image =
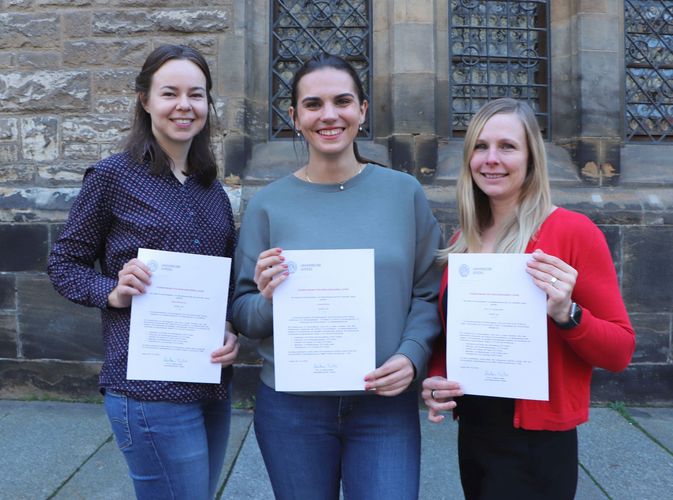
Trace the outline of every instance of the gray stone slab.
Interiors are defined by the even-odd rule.
[[[106,442],[110,435],[109,425],[100,405],[73,403],[0,401],[0,446],[2,450],[0,457],[0,499],[47,498],[93,454]]]
[[[240,450],[232,471],[226,484],[223,494],[221,498],[226,499],[249,500],[273,500],[274,498],[271,486],[256,439],[253,426],[250,426],[249,431]]]
[[[575,500],[604,500],[608,498],[605,494],[591,478],[584,469],[580,467],[578,477],[578,481]]]
[[[45,274],[24,274],[16,279],[17,295],[21,296],[17,310],[23,355],[31,359],[52,359],[74,361],[99,361],[105,357],[100,324],[100,311],[92,307],[83,307],[67,300],[56,292]]]
[[[647,168],[623,168],[621,175],[621,184],[637,184],[666,185],[670,180],[670,173],[671,157],[673,157],[673,145],[660,143],[657,147],[653,147],[649,144],[626,143],[622,149],[621,154],[621,165],[632,166],[648,165]]]
[[[218,488],[218,491],[222,491],[226,482],[231,474],[235,463],[240,452],[252,423],[253,413],[251,410],[243,410],[233,409],[232,416],[229,441],[227,448],[223,470]]]
[[[123,455],[119,450],[113,440],[110,431],[110,438],[67,482],[54,498],[61,500],[76,499],[99,500],[112,500],[134,498],[134,490]],[[252,412],[245,410],[233,410],[229,443],[219,487],[221,489],[232,468],[246,435],[252,419]],[[100,411],[104,414],[104,409],[100,406]]]
[[[119,450],[111,435],[109,440],[81,467],[73,477],[68,480],[53,498],[59,500],[83,499],[88,500],[123,500],[135,498],[133,485],[128,473],[127,466],[122,454]]]
[[[673,453],[673,408],[665,408],[643,407],[639,408],[629,407],[627,410],[640,426],[670,452]]]
[[[608,408],[592,408],[589,422],[579,427],[579,455],[581,464],[601,487],[613,500],[650,499],[670,498],[673,487],[673,456],[655,443],[636,427],[631,424],[618,413]]]
[[[0,499],[48,498],[52,495],[58,499],[120,499],[133,498],[133,490],[122,455],[114,444],[103,407],[95,404],[5,401],[0,400],[0,471]],[[669,498],[673,487],[673,455],[661,447],[673,448],[673,408],[628,408],[629,413],[647,433],[632,425],[615,411],[605,408],[592,408],[590,422],[580,427],[580,469],[577,500],[602,500],[609,497],[615,500],[636,498],[645,499]],[[246,410],[233,410],[231,435],[221,481],[221,498],[262,500],[273,499],[272,491],[251,424],[253,412]],[[420,500],[444,500],[463,499],[458,470],[456,444],[457,425],[449,420],[439,425],[427,422],[427,411],[421,411],[422,445]],[[655,443],[646,433],[662,444]]]
[[[423,410],[420,415],[421,421],[422,442],[421,455],[421,483],[419,500],[453,500],[464,499],[460,478],[457,455],[457,424],[448,416],[442,424],[435,424],[427,420],[427,411]]]

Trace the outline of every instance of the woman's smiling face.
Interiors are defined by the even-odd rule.
[[[520,193],[527,174],[529,154],[525,129],[519,117],[513,113],[497,114],[491,117],[484,125],[475,144],[470,161],[470,168],[473,180],[478,187],[487,195],[492,203],[497,202],[518,203]]]
[[[161,146],[168,151],[176,146],[183,147],[189,147],[193,138],[202,130],[205,125],[208,114],[208,102],[206,86],[206,77],[199,67],[191,61],[183,59],[174,59],[166,62],[153,74],[150,90],[143,103],[145,109],[151,118],[153,134]]]
[[[337,158],[344,154],[352,154],[352,145],[360,126],[364,121],[367,108],[367,101],[359,102],[356,86],[349,74],[345,71],[328,67],[305,74],[298,83],[297,106],[290,108],[290,114],[296,128],[306,139],[311,154]]]

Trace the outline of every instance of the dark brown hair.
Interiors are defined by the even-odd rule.
[[[195,64],[204,74],[206,81],[206,91],[208,107],[208,112],[203,129],[193,138],[187,157],[187,174],[194,176],[199,183],[207,187],[217,178],[217,164],[211,148],[211,135],[210,115],[214,108],[211,94],[212,80],[208,65],[202,54],[196,49],[183,45],[162,45],[150,53],[135,80],[135,89],[137,96],[133,121],[130,133],[127,139],[125,148],[138,163],[149,162],[151,172],[156,175],[160,175],[170,172],[172,161],[166,152],[162,149],[152,132],[152,126],[151,117],[144,108],[143,103],[149,95],[153,77],[162,65],[171,60],[187,60]]]
[[[304,62],[300,68],[294,75],[291,86],[291,106],[297,111],[298,85],[301,79],[308,74],[321,69],[330,68],[346,72],[351,77],[357,92],[358,101],[361,105],[367,99],[362,82],[352,65],[341,57],[323,52],[319,52]],[[354,140],[353,145],[353,149],[356,160],[360,163],[372,163],[380,165],[380,163],[361,156],[358,150],[357,144]]]

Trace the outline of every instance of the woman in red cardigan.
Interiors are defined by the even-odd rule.
[[[618,281],[608,246],[601,231],[585,216],[554,206],[551,201],[544,145],[534,113],[526,103],[510,99],[500,99],[487,103],[473,118],[465,136],[463,166],[458,180],[457,191],[460,226],[441,258],[446,265],[449,253],[531,253],[527,271],[534,282],[547,296],[548,334],[549,401],[519,400],[463,394],[459,382],[446,380],[445,334],[437,343],[422,392],[432,422],[442,422],[442,412],[453,410],[459,422],[459,458],[461,481],[466,499],[573,499],[577,485],[578,465],[576,426],[588,420],[591,372],[594,366],[614,371],[626,369],[635,347],[635,336],[619,291]],[[447,274],[445,270],[440,293],[440,312],[446,329],[446,302]]]

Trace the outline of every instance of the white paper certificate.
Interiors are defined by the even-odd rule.
[[[375,306],[374,249],[348,250],[284,250],[283,254],[291,275],[274,291],[273,300],[275,390],[294,392],[364,390],[364,375],[375,369]]]
[[[152,283],[142,295],[133,297],[131,312],[127,378],[132,379],[212,383],[220,383],[221,365],[210,363],[210,353],[223,344],[225,329],[231,262],[229,258],[160,251],[140,248],[137,257],[152,270]]]
[[[448,264],[447,315],[447,378],[459,382],[467,394],[538,400],[548,400],[548,372],[546,294],[534,284],[530,275],[525,270],[531,255],[523,254],[450,254]]]

